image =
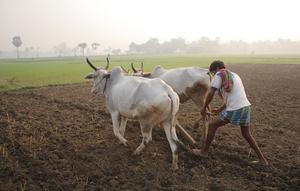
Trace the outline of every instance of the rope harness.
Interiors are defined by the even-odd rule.
[[[102,79],[97,83],[96,84],[95,86],[97,86],[105,79],[106,80],[105,83],[103,91],[103,95],[106,89],[107,83],[107,79],[110,78],[110,74],[107,75],[104,75]]]

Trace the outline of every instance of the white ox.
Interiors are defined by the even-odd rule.
[[[180,103],[183,103],[191,99],[200,110],[204,104],[205,98],[209,90],[210,86],[211,77],[208,70],[209,69],[205,69],[197,67],[186,67],[170,69],[165,69],[161,66],[156,66],[151,73],[143,73],[143,62],[141,65],[141,69],[139,70],[135,69],[132,62],[131,65],[132,69],[135,76],[142,76],[148,78],[157,78],[161,79],[173,88],[174,91],[178,94],[180,99]],[[208,122],[206,118],[203,119],[202,140],[203,144],[206,140],[208,127]],[[194,125],[199,126],[199,119]],[[177,124],[179,127],[180,125],[178,122]]]
[[[97,68],[91,64],[87,58],[87,62],[95,71],[86,76],[86,79],[94,79],[94,84],[92,88],[92,93],[100,93],[104,94],[106,101],[106,105],[111,115],[114,135],[125,145],[127,145],[127,141],[124,137],[127,119],[131,119],[138,120],[140,124],[143,139],[141,144],[135,149],[135,154],[139,154],[145,147],[148,142],[152,140],[152,128],[155,126],[159,126],[163,127],[172,151],[172,169],[174,170],[178,169],[178,146],[184,146],[177,136],[175,126],[176,117],[179,107],[179,97],[172,89],[172,88],[160,79],[149,79],[123,75],[120,67],[116,67],[110,73],[105,69]]]

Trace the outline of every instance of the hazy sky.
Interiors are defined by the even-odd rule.
[[[53,50],[54,46],[65,41],[69,47],[74,47],[80,42],[96,42],[100,43],[102,49],[107,47],[127,49],[130,42],[143,43],[151,37],[156,37],[161,41],[169,40],[176,37],[182,37],[189,41],[196,40],[203,36],[213,39],[220,37],[222,41],[235,40],[243,40],[248,41],[284,38],[289,38],[295,40],[300,40],[300,0],[294,0],[104,0],[0,0],[0,50],[11,50],[15,47],[11,44],[12,36],[20,35],[24,43],[22,47],[38,46],[42,50]]]

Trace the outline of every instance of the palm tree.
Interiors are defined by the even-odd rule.
[[[96,49],[97,51],[98,46],[100,46],[100,44],[95,42],[91,44],[92,49],[96,52],[96,56],[97,54]]]
[[[82,49],[82,56],[84,56],[84,50],[87,46],[87,43],[79,43],[78,46],[79,47]]]
[[[12,42],[12,43],[17,49],[17,58],[19,58],[19,48],[22,44],[22,41],[20,36],[14,36]]]

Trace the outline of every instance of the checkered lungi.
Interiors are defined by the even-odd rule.
[[[240,109],[231,111],[227,111],[226,108],[219,114],[220,119],[224,121],[229,121],[230,123],[234,125],[245,126],[250,126],[251,110],[250,106],[247,106]]]

